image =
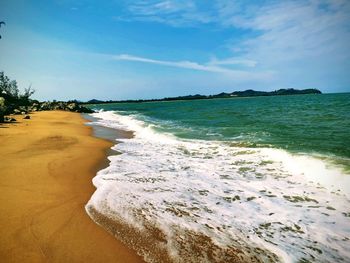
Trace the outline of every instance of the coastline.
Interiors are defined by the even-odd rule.
[[[184,139],[180,136],[173,136],[179,130],[175,129],[168,133],[169,122],[156,121],[157,115],[151,105],[147,108],[144,104],[140,110],[126,107],[126,112],[118,107],[107,107],[93,114],[96,125],[134,131],[134,136],[111,148],[122,154],[109,156],[109,167],[98,172],[92,183],[98,188],[85,208],[93,220],[134,249],[147,260],[161,262],[171,262],[180,259],[196,262],[208,260],[215,262],[268,262],[313,260],[328,261],[347,261],[349,257],[347,251],[348,239],[342,238],[346,236],[349,228],[348,214],[349,200],[336,186],[338,169],[326,166],[326,162],[306,155],[294,155],[283,149],[251,147],[224,141],[216,141],[204,136],[204,140],[192,139]],[[189,110],[162,105],[162,109],[154,107],[163,118],[169,111],[170,121],[174,120],[174,110],[182,114]],[[334,180],[330,185],[317,180],[322,178],[329,173]],[[205,123],[207,115],[197,116],[186,115],[198,122],[198,118]],[[189,127],[182,124],[182,131]]]
[[[1,190],[0,235],[0,256],[3,262],[144,262],[139,256],[92,221],[85,211],[85,205],[95,190],[91,180],[96,174],[107,157],[106,153],[113,144],[108,141],[92,136],[92,128],[83,124],[87,122],[80,114],[60,111],[34,112],[29,120],[22,120],[17,123],[0,125],[0,165],[1,177],[0,186]]]

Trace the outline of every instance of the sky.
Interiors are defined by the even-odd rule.
[[[341,92],[350,92],[350,0],[306,0],[300,1],[246,0],[133,0],[96,1],[88,0],[0,0],[0,21],[5,21],[6,25],[0,27],[0,69],[12,79],[16,79],[21,90],[31,85],[36,91],[33,97],[40,100],[97,99],[109,100],[158,98],[194,94],[214,94],[249,89],[270,91],[282,88],[293,88],[297,89],[316,88],[326,93]]]

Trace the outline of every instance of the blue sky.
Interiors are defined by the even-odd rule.
[[[0,19],[5,21],[7,25],[0,28],[0,69],[17,81],[22,88],[32,85],[36,90],[35,98],[42,99],[123,99],[156,98],[192,94],[212,94],[246,89],[271,90],[282,88],[317,88],[324,92],[350,92],[350,0],[320,0],[288,1],[258,0],[254,1],[232,0],[183,0],[86,1],[58,0],[54,1],[38,0],[3,0],[0,4]]]

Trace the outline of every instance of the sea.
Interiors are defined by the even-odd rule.
[[[157,102],[100,104],[88,106],[95,110],[91,125],[133,132],[132,138],[116,138],[108,167],[99,171],[93,180],[96,190],[85,209],[93,220],[137,252],[148,262],[350,262],[350,93],[336,94],[299,95]]]

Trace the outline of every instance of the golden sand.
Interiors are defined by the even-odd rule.
[[[86,213],[84,207],[95,190],[91,181],[101,163],[106,158],[105,153],[112,143],[91,136],[91,127],[85,126],[85,121],[80,114],[60,111],[32,113],[30,120],[24,120],[18,115],[19,123],[0,125],[0,262],[143,262],[141,258],[93,222]]]

